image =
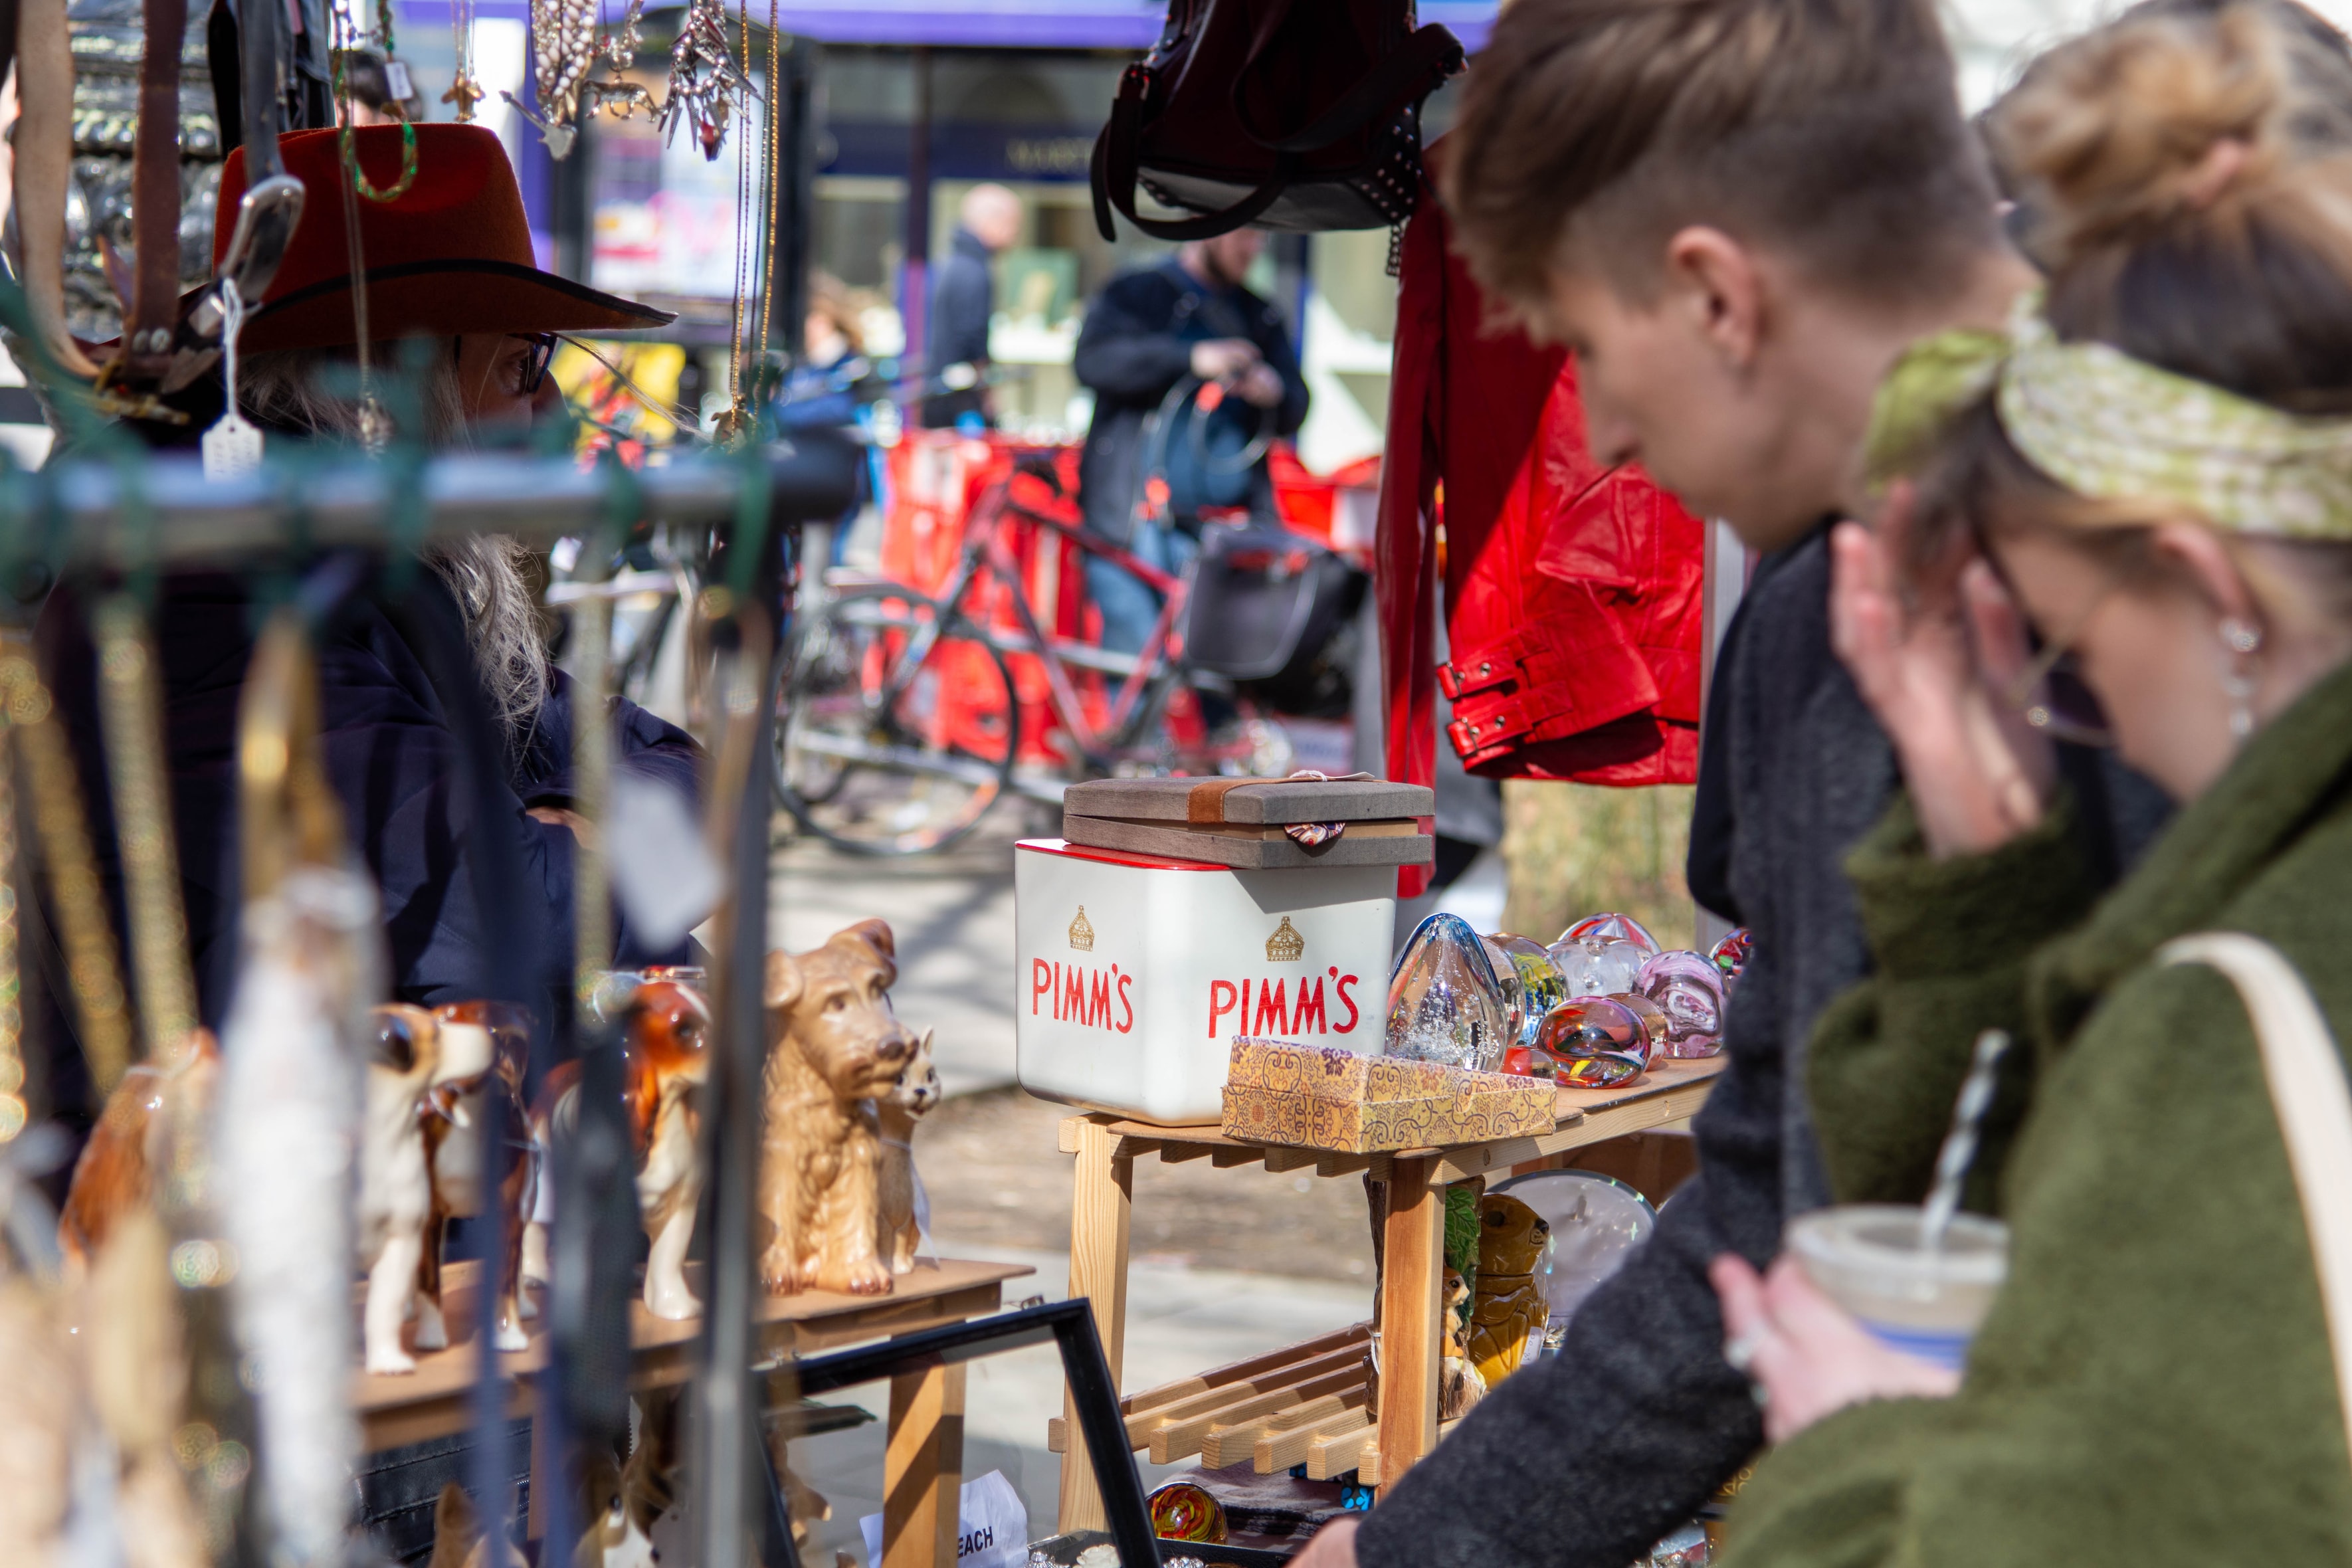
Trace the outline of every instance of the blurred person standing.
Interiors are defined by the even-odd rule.
[[[989,362],[990,326],[995,301],[992,259],[1020,239],[1025,216],[1020,198],[1003,184],[984,184],[972,187],[962,198],[948,258],[941,264],[932,289],[926,336],[926,368],[935,385],[943,377],[951,383],[972,377],[962,386],[933,393],[922,405],[922,423],[930,428],[953,427],[967,412],[992,422],[985,387],[978,383]]]
[[[1202,509],[1244,507],[1273,516],[1271,480],[1263,457],[1244,468],[1218,462],[1245,449],[1270,416],[1273,435],[1291,436],[1305,420],[1309,396],[1283,320],[1268,302],[1244,286],[1243,279],[1264,247],[1262,232],[1245,229],[1187,244],[1154,266],[1116,278],[1088,308],[1075,352],[1076,379],[1097,394],[1096,406],[1081,463],[1081,502],[1087,529],[1164,570],[1175,573],[1195,554]],[[1103,616],[1103,647],[1124,653],[1141,650],[1159,611],[1160,596],[1137,577],[1106,558],[1088,556],[1087,588]],[[1187,379],[1233,395],[1195,402],[1190,419],[1173,409],[1160,442],[1151,442],[1149,422]],[[1163,501],[1145,498],[1147,445],[1152,445],[1168,490]]]
[[[821,271],[811,274],[809,307],[804,321],[805,352],[787,379],[774,415],[779,434],[817,426],[871,430],[877,407],[889,398],[891,388],[865,353],[862,312],[857,294],[832,275]],[[856,520],[879,491],[881,447],[868,443],[852,500],[833,523],[827,558],[832,565],[840,565]]]

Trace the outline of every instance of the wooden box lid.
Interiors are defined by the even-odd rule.
[[[1065,815],[1139,821],[1255,826],[1312,822],[1348,822],[1425,816],[1434,813],[1434,791],[1428,787],[1369,778],[1246,779],[1152,778],[1097,780],[1072,785],[1064,797]]]

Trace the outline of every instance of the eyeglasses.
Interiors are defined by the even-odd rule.
[[[2061,742],[2102,748],[2115,744],[2112,730],[2097,699],[2081,677],[2073,647],[2109,595],[2121,584],[2119,577],[2110,580],[2074,617],[2063,635],[2048,640],[2011,682],[2004,694],[2008,704],[2032,727]]]
[[[522,361],[517,389],[518,396],[534,396],[543,384],[559,340],[559,335],[549,331],[532,334],[509,334],[530,344],[531,353]]]
[[[519,397],[534,397],[544,384],[553,353],[560,341],[560,334],[550,332],[508,334],[509,338],[530,345],[530,353],[520,362],[518,378],[512,393]],[[453,363],[463,363],[463,337],[453,337]]]

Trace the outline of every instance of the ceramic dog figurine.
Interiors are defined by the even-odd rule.
[[[532,1026],[528,1009],[510,1002],[469,1001],[446,1005],[434,1012],[445,1062],[417,1108],[428,1171],[430,1205],[417,1276],[417,1314],[414,1342],[418,1351],[446,1348],[448,1339],[441,1304],[441,1256],[448,1219],[480,1215],[484,1158],[490,1150],[520,1151],[528,1142],[529,1130],[521,1101]],[[509,1156],[500,1173],[498,1212],[506,1216],[498,1280],[496,1345],[502,1352],[527,1348],[522,1321],[536,1311],[521,1289],[520,1256],[532,1170],[530,1160]]]
[[[601,1456],[590,1461],[581,1491],[582,1517],[587,1522],[572,1555],[572,1568],[654,1568],[661,1561],[651,1542],[655,1523],[672,1503],[671,1483],[658,1449],[646,1432],[624,1463]]]
[[[434,1194],[418,1107],[441,1067],[441,1029],[430,1012],[411,1004],[384,1004],[373,1009],[375,1029],[366,1070],[361,1142],[361,1181],[356,1238],[361,1266],[368,1279],[362,1323],[365,1370],[373,1373],[412,1373],[416,1364],[402,1342],[402,1330],[413,1306]],[[486,1033],[479,1040],[480,1054],[487,1059],[489,1048]]]
[[[697,1316],[701,1306],[688,1288],[682,1271],[703,1184],[698,1158],[699,1118],[693,1091],[707,1079],[711,1010],[699,990],[675,980],[655,979],[638,984],[625,1008],[623,1079],[641,1216],[651,1242],[642,1300],[654,1316],[675,1321]],[[521,1255],[525,1276],[543,1282],[547,1277],[547,1231],[553,1215],[551,1183],[548,1179],[552,1128],[575,1117],[582,1068],[571,1061],[551,1072],[531,1116],[530,1134],[539,1177]]]
[[[436,1506],[434,1549],[425,1568],[526,1568],[525,1560],[510,1544],[500,1542],[501,1551],[496,1560],[491,1557],[491,1544],[479,1525],[467,1494],[456,1481],[446,1483]]]
[[[862,1295],[889,1293],[894,1279],[879,1247],[877,1212],[880,1137],[875,1101],[892,1092],[915,1053],[917,1040],[892,1014],[887,992],[896,978],[893,935],[885,921],[871,920],[845,928],[812,952],[768,954],[763,983],[769,1046],[763,1078],[765,1123],[758,1205],[772,1233],[760,1258],[762,1282],[772,1294],[793,1294],[813,1289]]]
[[[920,1236],[919,1179],[914,1164],[911,1139],[916,1122],[940,1101],[943,1094],[931,1049],[933,1031],[926,1029],[894,1089],[875,1103],[881,1142],[877,1184],[877,1209],[880,1250],[894,1275],[911,1272]]]
[[[221,1067],[217,1041],[209,1030],[198,1029],[190,1037],[189,1048],[172,1065],[142,1062],[130,1068],[113,1091],[78,1160],[59,1220],[58,1239],[68,1269],[85,1271],[114,1226],[128,1213],[151,1204],[156,1173],[170,1167],[172,1140],[182,1126],[201,1126],[211,1106]]]

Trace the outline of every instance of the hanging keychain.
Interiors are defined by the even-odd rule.
[[[264,432],[241,416],[238,391],[238,343],[247,308],[233,278],[223,277],[220,284],[223,316],[224,384],[227,407],[221,420],[204,434],[201,443],[203,467],[206,479],[235,478],[257,470],[263,461]]]

